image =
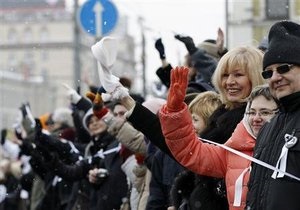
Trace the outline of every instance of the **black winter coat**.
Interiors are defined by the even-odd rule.
[[[119,152],[113,152],[105,155],[105,159],[99,158],[91,158],[102,148],[104,152],[111,149],[118,147],[119,143],[115,138],[106,132],[98,138],[99,139],[88,146],[87,151],[91,156],[88,157],[78,162],[74,165],[66,165],[59,161],[53,162],[54,169],[58,175],[66,180],[73,181],[78,181],[73,185],[72,197],[71,201],[67,209],[73,209],[76,204],[76,209],[103,210],[119,209],[122,203],[122,198],[126,197],[128,188],[126,176],[121,168],[122,160]],[[96,168],[94,167],[107,169],[109,173],[108,177],[100,184],[92,184],[88,182],[87,177],[89,170]]]
[[[286,142],[287,136],[291,135],[297,139],[296,143],[288,149],[287,163],[286,172],[291,174],[300,178],[300,109],[300,91],[291,95],[282,98],[280,101],[282,105],[282,109],[280,113],[272,119],[270,123],[266,123],[258,135],[256,145],[254,149],[254,157],[265,162],[275,166],[279,158],[282,149]],[[247,210],[299,210],[300,208],[299,198],[300,192],[300,182],[286,176],[274,179],[271,176],[274,171],[253,163],[248,186],[249,190],[247,197]]]
[[[149,188],[149,195],[147,203],[146,210],[161,209],[166,209],[172,205],[170,198],[170,191],[173,184],[175,178],[184,168],[177,162],[159,149],[152,154],[151,161],[151,170],[150,168],[152,174],[150,183]],[[146,157],[146,161],[148,160]]]

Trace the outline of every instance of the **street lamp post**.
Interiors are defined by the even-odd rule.
[[[225,34],[226,32],[225,36],[226,44],[227,48],[229,48],[229,27],[228,29],[229,25],[228,27],[229,23],[229,4],[228,0],[225,0]]]
[[[146,83],[147,85],[146,76],[146,54],[145,50],[146,44],[144,29],[143,18],[141,17],[140,16],[138,20],[141,30],[141,39],[142,37],[141,44],[142,49],[141,56],[142,71],[143,89],[143,96],[146,97],[147,93]]]
[[[78,5],[78,0],[75,0],[74,3],[74,14],[73,18],[74,24],[74,38],[73,42],[74,56],[74,63],[73,61],[74,69],[74,87],[78,87],[80,86],[81,72],[80,52],[80,33],[79,28],[77,23],[77,19]]]

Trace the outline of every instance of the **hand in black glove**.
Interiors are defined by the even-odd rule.
[[[196,47],[194,42],[192,38],[188,36],[183,36],[178,34],[174,36],[176,37],[175,38],[184,43],[186,47],[186,48],[190,55],[194,54],[197,50],[197,47]]]
[[[164,46],[160,37],[159,39],[157,39],[155,43],[155,47],[159,53],[160,57],[160,59],[165,59],[165,57],[166,59]]]
[[[23,119],[26,118],[27,114],[26,105],[24,104],[22,104],[19,109],[20,109],[20,110],[22,114]]]
[[[1,132],[1,144],[2,146],[5,142],[7,133],[7,129],[2,129]]]

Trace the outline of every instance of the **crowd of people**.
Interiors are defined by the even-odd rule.
[[[160,37],[154,44],[163,65],[157,69],[156,74],[168,91],[165,98],[145,97],[130,92],[131,80],[125,77],[119,78],[113,74],[112,68],[117,56],[117,39],[113,37],[104,37],[90,48],[98,64],[98,70],[101,87],[95,87],[88,83],[89,91],[82,95],[66,84],[66,95],[69,101],[69,107],[61,107],[41,116],[35,116],[28,103],[22,103],[19,110],[20,114],[12,128],[2,128],[1,134],[0,183],[0,210],[130,210],[158,209],[176,210],[299,210],[300,205],[297,201],[300,190],[300,162],[297,161],[300,150],[300,144],[298,143],[300,119],[300,25],[291,21],[277,21],[270,29],[267,39],[259,46],[239,46],[229,50],[224,45],[224,34],[220,28],[216,39],[208,39],[196,46],[191,37],[178,34],[174,38],[184,44],[187,50],[184,66],[173,67],[167,60],[163,41]]]

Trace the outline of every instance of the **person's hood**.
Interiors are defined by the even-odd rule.
[[[191,61],[192,65],[196,70],[197,73],[196,78],[196,82],[203,82],[208,84],[211,85],[211,79],[214,72],[217,66],[217,61],[211,56],[207,54],[204,50],[200,49],[198,49],[191,57]]]
[[[249,115],[246,114],[246,113],[250,108],[250,103],[248,102],[246,107],[244,116],[242,120],[242,122],[244,125],[248,133],[255,139],[256,139],[256,137],[253,132],[253,131],[250,126]]]
[[[186,94],[195,93],[201,93],[207,91],[214,91],[214,88],[210,85],[208,83],[202,82],[189,82],[187,87]]]

